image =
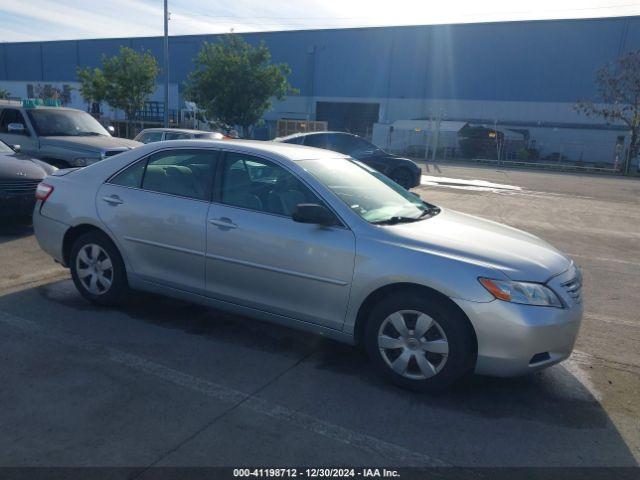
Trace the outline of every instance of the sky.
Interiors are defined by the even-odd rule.
[[[396,0],[391,1],[368,0],[235,0],[226,2],[209,0],[169,0],[169,35],[309,29],[399,25],[432,24],[567,18],[589,18],[634,15],[640,15],[640,0],[460,0],[436,1]],[[122,37],[163,35],[163,0],[0,0],[0,42]]]

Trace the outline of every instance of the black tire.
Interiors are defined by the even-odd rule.
[[[401,167],[394,170],[390,173],[389,177],[395,182],[404,188],[408,190],[413,187],[414,180],[412,172],[406,168]]]
[[[401,387],[417,391],[438,391],[446,388],[472,370],[475,362],[475,343],[471,327],[463,313],[436,295],[430,295],[423,292],[410,292],[392,295],[382,300],[373,308],[365,326],[363,342],[369,357],[377,370],[385,377]],[[394,371],[383,355],[378,343],[378,337],[381,326],[390,315],[400,311],[414,311],[426,314],[437,323],[438,331],[429,330],[423,336],[434,335],[438,338],[440,330],[445,334],[448,345],[448,353],[441,369],[434,375],[428,378],[417,379],[409,378]],[[408,367],[416,367],[418,376],[420,373],[416,359],[411,359]],[[439,354],[419,352],[426,356]]]
[[[128,291],[128,285],[125,266],[121,256],[117,248],[107,235],[98,231],[93,231],[81,235],[74,243],[70,252],[69,263],[73,281],[76,287],[82,296],[93,303],[105,306],[111,306],[120,304],[124,299]],[[81,279],[79,272],[79,266],[78,257],[83,249],[91,245],[98,245],[108,257],[111,262],[111,271],[105,272],[104,276],[112,281],[110,285],[103,293],[95,293],[91,292],[86,284],[87,280]],[[105,255],[101,255],[102,261],[107,258]],[[80,261],[80,267],[85,265]]]

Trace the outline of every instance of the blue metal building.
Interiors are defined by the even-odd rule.
[[[266,42],[275,62],[286,62],[293,69],[289,82],[301,92],[276,104],[264,117],[268,121],[286,118],[327,120],[332,128],[370,133],[374,123],[389,123],[400,119],[436,118],[469,121],[528,131],[541,150],[560,152],[576,159],[613,162],[614,150],[627,134],[624,130],[577,114],[572,107],[578,98],[592,98],[597,94],[594,79],[596,70],[627,51],[640,49],[640,17],[368,28],[250,33],[241,35],[251,43]],[[84,105],[76,89],[76,67],[100,66],[102,55],[114,55],[121,45],[151,50],[162,65],[162,38],[134,38],[11,43],[0,44],[0,86],[16,96],[26,96],[48,88],[65,89],[67,102],[78,107]],[[217,35],[170,37],[170,109],[180,108],[180,89],[193,66],[192,61],[204,41],[217,41]],[[155,99],[161,100],[160,84]]]

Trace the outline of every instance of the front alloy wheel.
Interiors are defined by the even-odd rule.
[[[422,380],[432,377],[441,371],[446,363],[449,350],[447,338],[441,326],[427,314],[413,310],[402,310],[389,315],[381,324],[378,334],[378,344],[382,358],[395,373],[404,377],[415,380]]]
[[[461,310],[449,299],[441,295],[420,288],[410,289],[405,292],[393,294],[379,301],[370,312],[364,328],[362,341],[373,364],[381,374],[400,386],[418,391],[437,390],[445,388],[474,368],[476,356],[475,336],[470,322]]]

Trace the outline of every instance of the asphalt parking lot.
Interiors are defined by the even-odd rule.
[[[40,252],[29,227],[3,225],[0,229],[0,465],[225,466],[271,465],[508,466],[633,466],[640,457],[640,180],[428,164],[424,168],[424,185],[417,189],[423,198],[438,205],[489,218],[535,233],[569,254],[585,271],[585,317],[574,355],[568,361],[532,376],[513,379],[467,378],[449,391],[434,395],[410,393],[388,384],[375,375],[361,351],[322,338],[221,313],[206,308],[140,293],[117,311],[95,307],[80,298],[65,271]]]

